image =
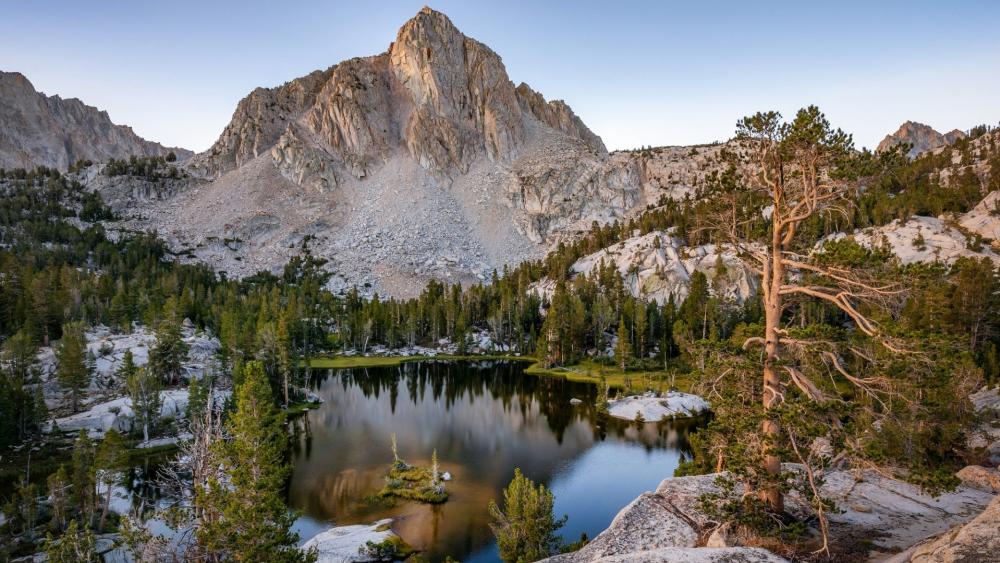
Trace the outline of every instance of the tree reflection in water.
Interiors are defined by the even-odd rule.
[[[498,361],[460,362],[424,361],[390,367],[329,371],[313,383],[324,404],[294,421],[293,473],[289,489],[289,503],[305,514],[304,538],[332,521],[339,525],[371,522],[384,517],[397,517],[394,530],[433,561],[451,555],[464,561],[496,559],[485,505],[498,497],[517,466],[534,480],[549,483],[557,496],[557,510],[570,516],[566,537],[574,540],[582,530],[593,536],[609,523],[615,512],[644,490],[654,489],[659,480],[671,475],[686,445],[687,432],[697,420],[640,425],[599,416],[595,406],[599,391],[596,385],[525,375],[523,363]],[[437,449],[443,471],[449,471],[455,479],[447,484],[451,500],[439,507],[405,502],[391,507],[366,505],[363,497],[380,489],[391,459],[390,435],[396,433],[401,457],[414,464],[429,465],[432,450]],[[571,398],[583,400],[581,405],[570,405]]]

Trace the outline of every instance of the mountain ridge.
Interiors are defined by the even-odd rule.
[[[0,71],[0,123],[4,124],[0,132],[0,168],[31,168],[42,166],[66,170],[78,160],[103,160],[133,156],[164,156],[171,152],[181,159],[191,156],[192,152],[181,148],[169,147],[144,139],[135,133],[130,126],[113,124],[107,111],[88,105],[77,98],[62,98],[57,95],[49,96],[37,91],[27,77],[20,73]]]

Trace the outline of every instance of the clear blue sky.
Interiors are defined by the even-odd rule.
[[[492,47],[503,59],[513,82],[525,81],[551,99],[564,98],[610,148],[707,142],[729,138],[737,118],[761,109],[777,109],[787,114],[810,102],[819,105],[835,124],[854,134],[857,144],[870,147],[908,118],[944,130],[1000,121],[1000,1],[898,1],[774,2],[758,1],[708,2],[473,1],[441,0],[429,5],[449,15],[460,30]],[[239,99],[257,86],[273,86],[347,58],[383,52],[401,24],[414,15],[426,1],[218,2],[0,0],[0,69],[24,72],[41,92],[80,99],[108,111],[115,122],[129,124],[143,137],[200,151],[209,147],[228,121]]]

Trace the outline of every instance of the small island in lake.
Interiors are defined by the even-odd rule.
[[[392,437],[392,447],[394,460],[385,478],[385,486],[374,496],[381,500],[390,500],[396,498],[404,499],[433,504],[439,504],[448,500],[448,493],[444,486],[444,481],[448,480],[450,476],[446,473],[442,474],[438,463],[436,449],[432,455],[431,467],[422,467],[410,465],[399,457],[397,451],[395,433]]]

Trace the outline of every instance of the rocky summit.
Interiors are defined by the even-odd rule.
[[[30,168],[44,166],[65,171],[79,159],[96,161],[134,156],[163,156],[172,151],[180,159],[190,156],[192,152],[179,148],[165,147],[137,136],[129,126],[114,124],[107,113],[74,98],[63,99],[58,96],[48,96],[36,90],[28,79],[19,72],[0,72],[0,164],[0,168]]]
[[[445,15],[425,7],[402,27],[386,53],[348,60],[273,88],[257,88],[239,103],[230,122],[211,149],[193,157],[185,167],[190,176],[166,190],[126,189],[98,174],[90,185],[126,215],[125,229],[157,229],[181,255],[208,263],[237,277],[279,268],[306,238],[313,254],[329,260],[333,289],[357,286],[372,294],[412,295],[429,279],[470,282],[487,279],[494,270],[543,256],[550,246],[600,223],[622,218],[669,193],[683,193],[680,173],[669,179],[631,154],[610,155],[601,141],[563,101],[549,101],[526,84],[513,85],[499,56],[483,44],[462,34]]]
[[[884,151],[897,145],[904,143],[911,145],[907,155],[912,158],[924,152],[952,144],[958,139],[965,138],[966,134],[957,129],[943,134],[937,131],[930,126],[912,121],[907,121],[901,125],[897,131],[885,137],[877,146],[877,151]]]

